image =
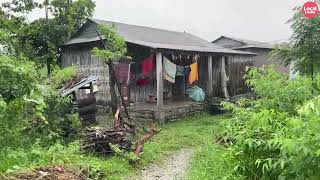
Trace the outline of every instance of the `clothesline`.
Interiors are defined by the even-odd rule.
[[[130,84],[132,80],[137,80],[137,85],[146,85],[148,81],[146,80],[154,70],[155,68],[155,59],[154,55],[150,55],[150,56],[142,60],[140,64],[133,66],[135,65],[130,64],[120,63],[116,65],[115,66],[116,75],[120,83],[123,84],[129,85]],[[163,71],[164,69],[163,75],[165,80],[167,80],[172,83],[175,83],[175,78],[178,76],[182,76],[189,79],[188,80],[189,84],[193,84],[195,82],[199,80],[198,71],[198,64],[197,62],[198,56],[194,56],[194,60],[195,62],[188,66],[183,66],[177,65],[172,62],[165,56],[163,58]],[[138,69],[130,70],[133,68],[137,68]],[[143,83],[139,83],[142,79]],[[132,74],[135,77],[131,78]],[[132,73],[134,70],[135,74]]]
[[[199,80],[198,71],[198,63],[197,61],[192,64],[189,66],[183,66],[177,65],[171,62],[168,58],[164,56],[163,58],[164,72],[164,79],[165,79],[172,83],[175,83],[175,77],[179,76],[183,76],[188,77],[189,84],[193,84],[195,82]]]

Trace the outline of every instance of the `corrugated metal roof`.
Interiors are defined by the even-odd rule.
[[[201,52],[216,53],[233,54],[256,55],[253,53],[227,49],[213,44],[189,33],[172,31],[154,28],[127,24],[114,22],[95,19],[90,19],[91,22],[87,22],[77,35],[68,41],[65,45],[76,44],[88,42],[98,41],[99,39],[95,32],[93,28],[90,28],[90,23],[95,25],[100,24],[110,25],[114,24],[117,28],[120,35],[123,36],[126,42],[148,47],[156,49],[167,49],[188,51]]]
[[[241,46],[229,47],[228,48],[233,49],[237,49],[254,48],[258,48],[269,49],[273,49],[273,45],[269,43],[265,42],[262,42],[250,40],[239,38],[230,37],[224,36],[222,36],[217,39],[211,42],[213,43],[213,44],[220,39],[225,38],[242,43],[245,45]]]
[[[80,88],[85,86],[92,82],[96,81],[97,79],[97,77],[95,76],[88,76],[90,77],[86,77],[82,79],[74,85],[73,86],[66,89],[63,88],[60,92],[60,94],[63,98],[64,97],[70,94],[75,91],[76,91]]]

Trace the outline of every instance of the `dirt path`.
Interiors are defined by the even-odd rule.
[[[192,157],[193,151],[192,149],[183,149],[178,152],[172,155],[165,159],[163,163],[160,165],[153,165],[150,167],[146,169],[141,171],[142,176],[137,179],[146,180],[164,180],[179,179],[183,179],[186,174],[187,169],[190,161]]]

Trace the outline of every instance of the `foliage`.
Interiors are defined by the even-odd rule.
[[[13,47],[14,51],[9,52],[16,54],[23,54],[37,63],[41,65],[47,64],[48,65],[56,65],[60,48],[58,47],[61,45],[76,31],[80,28],[80,27],[93,13],[95,5],[92,0],[79,0],[75,1],[55,0],[50,1],[46,0],[42,3],[37,3],[31,0],[23,1],[12,0],[9,2],[3,3],[0,11],[2,15],[0,20],[1,28],[6,30],[10,38],[7,39]],[[28,23],[24,17],[28,13],[37,8],[41,9],[46,6],[50,10],[52,18],[41,18]]]
[[[67,67],[62,70],[59,69],[55,71],[54,72],[50,78],[48,83],[50,83],[50,85],[55,87],[57,88],[61,87],[62,84],[67,82],[69,80],[76,76],[76,68],[72,66],[68,67]]]
[[[225,103],[225,107],[232,111],[234,116],[221,134],[226,139],[229,144],[228,150],[232,152],[232,156],[236,159],[236,163],[234,167],[238,172],[247,179],[302,179],[319,178],[319,143],[320,136],[318,135],[319,129],[319,97],[315,97],[319,92],[313,88],[310,78],[305,77],[301,77],[291,81],[287,80],[273,70],[269,69],[254,69],[249,70],[247,77],[247,82],[252,88],[258,99],[245,99],[241,101],[237,105]]]
[[[305,18],[301,12],[301,7],[295,8],[295,13],[293,17],[289,22],[291,24],[291,28],[293,32],[290,43],[290,48],[287,46],[280,46],[272,53],[287,64],[294,63],[295,69],[304,74],[310,75],[312,76],[317,73],[320,68],[320,64],[318,60],[320,57],[320,25],[319,27],[320,20],[319,16],[315,18],[311,19]],[[317,0],[318,4],[320,1]]]
[[[125,57],[125,56],[127,52],[126,44],[124,38],[117,33],[117,29],[114,25],[110,26],[104,25],[99,25],[98,27],[104,39],[106,45],[105,49],[94,48],[93,50],[93,54],[97,56],[102,58],[107,61],[114,61],[121,60],[121,58]]]
[[[0,63],[0,84],[1,82],[0,90],[1,94],[6,102],[9,102],[17,98],[23,97],[23,95],[30,94],[34,88],[34,87],[37,83],[37,79],[36,72],[34,68],[34,63],[26,61],[25,59],[11,58],[7,56],[1,56]]]
[[[216,145],[211,142],[207,142],[206,144],[198,148],[194,154],[192,161],[191,160],[190,168],[187,174],[187,179],[193,180],[194,179],[207,179],[205,180],[214,179],[244,179],[239,175],[235,172],[234,167],[236,165],[234,157],[233,158],[232,153],[227,150],[223,149]]]
[[[71,99],[61,97],[58,93],[58,89],[53,85],[47,84],[40,79],[34,67],[35,67],[34,63],[29,61],[25,58],[18,58],[7,56],[0,56],[0,104],[1,108],[0,125],[0,149],[4,148],[13,147],[26,146],[33,143],[36,139],[40,139],[44,145],[49,145],[59,140],[67,139],[75,133],[74,130],[80,126],[80,122],[78,117],[72,113]],[[64,73],[58,72],[56,74],[62,74]]]
[[[273,69],[269,67],[267,68],[252,68],[245,76],[247,85],[249,85],[258,97],[254,103],[255,108],[261,108],[274,109],[275,111],[284,112],[292,114],[296,113],[296,107],[312,97],[314,92],[315,93],[319,92],[312,85],[311,79],[306,77],[297,77],[297,81],[288,81],[287,76],[281,73],[278,73]]]

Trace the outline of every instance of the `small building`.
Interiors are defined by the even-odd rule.
[[[269,65],[274,64],[276,69],[277,70],[281,72],[288,73],[289,73],[290,68],[281,64],[275,60],[270,58],[269,54],[274,48],[272,44],[266,42],[262,42],[230,37],[222,36],[217,39],[211,42],[214,44],[226,48],[234,50],[238,50],[255,53],[258,55],[253,58],[254,64],[254,66],[258,67],[262,67],[264,65]]]
[[[177,80],[174,84],[164,80],[163,58],[165,57],[175,64],[182,66],[188,66],[196,61],[198,64],[198,73],[199,79],[195,84],[203,89],[207,97],[223,96],[222,90],[224,73],[228,77],[227,88],[230,95],[231,96],[247,92],[248,89],[244,82],[243,77],[246,66],[252,66],[254,53],[224,48],[213,44],[189,33],[172,31],[148,27],[132,25],[101,20],[90,19],[81,27],[77,34],[62,46],[61,61],[61,65],[65,67],[73,65],[78,66],[79,70],[84,74],[97,76],[100,86],[99,91],[96,96],[98,103],[108,105],[111,100],[110,96],[109,77],[108,69],[101,59],[96,58],[91,52],[94,47],[101,47],[101,43],[95,29],[99,24],[110,25],[114,25],[117,29],[119,34],[124,37],[127,44],[128,54],[132,59],[130,63],[132,67],[138,67],[146,57],[153,57],[155,66],[153,71],[148,77],[148,81],[138,85],[137,80],[141,77],[138,71],[134,69],[131,72],[132,78],[128,88],[128,96],[131,106],[145,113],[147,118],[152,118],[164,110],[166,117],[170,118],[174,115],[180,117],[179,112],[182,115],[191,111],[199,109],[185,97],[185,90],[190,86],[185,80]],[[149,97],[154,97],[152,104]],[[185,85],[185,88],[181,88],[181,83]]]

